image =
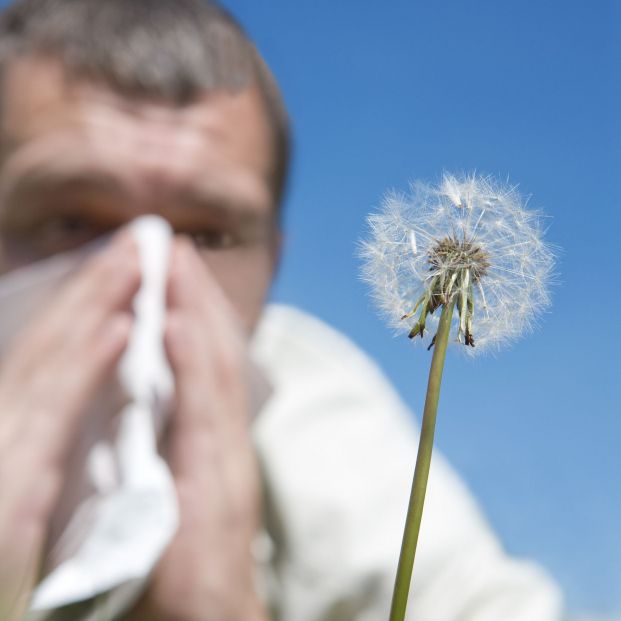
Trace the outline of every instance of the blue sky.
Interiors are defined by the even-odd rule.
[[[621,16],[611,1],[428,2],[397,0],[388,2],[316,0],[228,0],[224,3],[236,14],[254,38],[281,83],[295,128],[295,162],[288,200],[286,256],[273,297],[309,309],[345,332],[377,359],[414,411],[421,409],[429,356],[392,335],[377,317],[359,277],[354,244],[363,235],[365,218],[388,188],[406,189],[412,179],[437,180],[442,171],[481,171],[509,178],[550,216],[548,240],[563,247],[559,265],[561,284],[554,289],[554,305],[540,330],[495,357],[471,362],[453,353],[448,359],[437,434],[438,444],[471,486],[510,552],[535,558],[552,572],[564,589],[571,609],[621,613],[621,411],[619,393],[620,360],[619,195],[615,182],[621,161],[619,72]]]

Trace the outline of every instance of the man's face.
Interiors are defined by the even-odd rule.
[[[184,107],[131,101],[100,86],[69,80],[57,63],[26,60],[13,63],[6,76],[2,115],[3,146],[0,163],[0,268],[5,272],[75,247],[113,230],[142,214],[157,214],[168,220],[176,232],[190,235],[248,329],[256,325],[271,279],[277,255],[278,231],[271,181],[274,163],[268,124],[259,93],[253,86],[235,94],[222,91],[208,93],[197,102]]]

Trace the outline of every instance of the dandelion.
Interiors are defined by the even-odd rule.
[[[390,621],[402,621],[405,613],[429,470],[441,380],[448,343],[455,343],[471,354],[503,346],[532,329],[538,316],[550,305],[548,287],[554,268],[553,252],[543,240],[540,213],[527,209],[515,186],[500,183],[490,177],[473,174],[459,177],[446,173],[438,187],[417,181],[409,195],[390,194],[385,198],[381,212],[369,217],[370,237],[361,244],[363,278],[371,285],[374,297],[390,325],[433,351],[415,472],[390,617]]]
[[[469,354],[503,346],[531,330],[537,317],[550,303],[547,286],[553,270],[553,254],[542,240],[541,214],[526,209],[515,186],[502,185],[489,177],[472,175],[460,178],[446,174],[438,187],[420,182],[413,184],[411,196],[389,195],[384,201],[382,213],[368,217],[372,236],[361,245],[364,260],[363,277],[372,286],[374,296],[392,326],[431,347],[438,323],[437,309],[453,300],[457,311],[451,319],[451,342],[464,344]]]

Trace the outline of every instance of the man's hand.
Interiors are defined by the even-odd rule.
[[[156,570],[147,592],[130,618],[153,621],[259,621],[267,618],[254,589],[251,544],[259,522],[260,486],[257,465],[249,434],[249,411],[245,341],[234,311],[190,242],[184,239],[176,239],[173,248],[168,290],[169,308],[166,337],[166,348],[175,375],[177,402],[170,432],[169,457],[180,505],[180,528]]]
[[[136,250],[127,232],[123,232],[105,249],[92,258],[63,288],[48,307],[39,311],[37,320],[18,339],[3,360],[0,370],[0,619],[21,621],[36,579],[48,524],[63,483],[65,463],[72,440],[89,400],[107,378],[125,348],[131,325],[131,301],[139,286],[140,278]]]

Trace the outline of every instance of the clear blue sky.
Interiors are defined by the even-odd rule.
[[[621,16],[611,1],[534,0],[459,2],[332,0],[225,0],[256,41],[281,83],[293,120],[296,137],[295,163],[288,201],[286,258],[273,297],[310,309],[344,331],[377,359],[413,409],[420,410],[429,359],[425,352],[393,337],[376,316],[359,279],[354,245],[363,232],[365,217],[388,187],[405,189],[412,178],[437,179],[442,170],[477,170],[509,177],[551,216],[548,239],[564,248],[560,261],[561,281],[541,330],[495,357],[471,362],[453,354],[449,356],[437,436],[439,446],[467,479],[510,552],[534,557],[552,572],[565,590],[571,609],[621,613],[621,417],[620,380],[620,195],[621,139],[619,83]]]

